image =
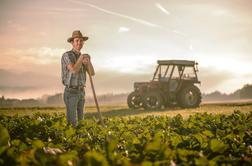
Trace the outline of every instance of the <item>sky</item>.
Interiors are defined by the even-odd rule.
[[[8,98],[37,98],[47,94],[62,93],[64,88],[61,82],[61,66],[60,62],[62,54],[71,49],[71,44],[66,42],[74,30],[79,30],[90,39],[85,43],[81,53],[89,53],[96,72],[94,79],[96,94],[115,93],[125,93],[133,90],[133,83],[139,81],[150,81],[155,69],[157,60],[179,59],[194,60],[199,63],[199,78],[201,82],[200,88],[203,93],[209,93],[217,90],[223,93],[231,93],[240,88],[245,84],[252,83],[252,6],[252,0],[150,0],[68,0],[0,0],[0,59],[0,94]],[[86,95],[91,95],[89,80],[87,80]]]

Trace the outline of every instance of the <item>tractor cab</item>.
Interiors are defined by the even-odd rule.
[[[200,82],[197,75],[198,69],[198,63],[194,61],[184,60],[157,60],[157,66],[152,79],[150,82],[138,82],[134,83],[135,91],[131,93],[128,97],[127,101],[130,108],[136,108],[143,107],[146,109],[153,109],[160,108],[162,105],[167,106],[171,105],[171,103],[175,103],[183,107],[194,107],[198,106],[201,101],[201,94],[199,88],[193,84],[199,84]]]

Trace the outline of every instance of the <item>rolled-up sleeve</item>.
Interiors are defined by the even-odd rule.
[[[68,53],[64,53],[62,57],[63,62],[67,65],[72,64],[74,64],[73,60],[72,62]]]
[[[70,64],[74,64],[74,61],[72,57],[71,59],[71,55],[70,52],[67,52],[63,54],[61,59],[62,71],[62,83],[65,85],[70,85],[71,77],[72,74],[71,73],[68,69],[67,66]]]

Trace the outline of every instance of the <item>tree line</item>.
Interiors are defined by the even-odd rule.
[[[64,106],[63,95],[62,93],[57,93],[57,94],[38,99],[6,99],[4,96],[0,97],[0,107],[34,107],[55,106]],[[231,100],[248,99],[252,99],[252,84],[246,84],[240,89],[239,89],[232,93],[228,94],[222,93],[218,91],[213,92],[208,94],[202,94],[203,103],[205,101],[226,101]],[[97,97],[100,104],[126,104],[126,100],[128,95],[128,93],[115,94],[110,93],[112,94],[108,94],[100,95]],[[87,105],[94,105],[94,101],[92,96],[87,96],[85,100]]]

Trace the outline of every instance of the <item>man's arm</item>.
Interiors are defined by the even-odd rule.
[[[86,68],[88,73],[92,76],[96,75],[95,74],[94,68],[91,62],[91,59],[89,55],[87,54],[82,54],[84,55],[83,64],[84,64]]]
[[[80,55],[76,63],[74,64],[68,64],[67,66],[68,70],[74,74],[78,73],[82,65],[82,63],[84,56],[82,55]]]

